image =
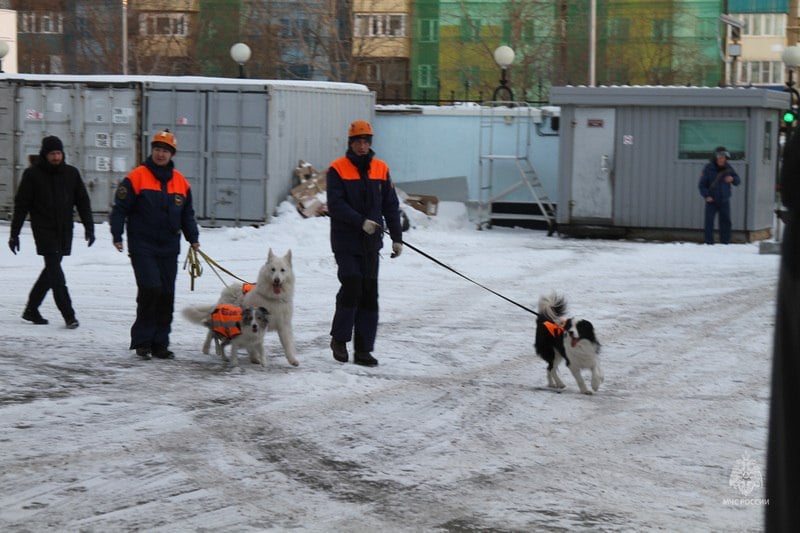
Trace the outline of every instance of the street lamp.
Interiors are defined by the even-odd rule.
[[[122,17],[121,21],[122,29],[121,35],[122,41],[122,75],[128,75],[128,29],[127,25],[128,7],[128,0],[122,0]]]
[[[9,46],[7,42],[0,40],[0,73],[3,73],[2,66],[2,61],[8,53],[9,51]]]
[[[496,63],[501,69],[501,79],[499,80],[500,84],[494,91],[493,96],[493,101],[498,101],[498,95],[502,92],[506,92],[508,96],[508,101],[513,101],[513,93],[510,87],[508,87],[508,81],[506,76],[508,67],[513,63],[515,56],[514,50],[511,47],[503,45],[495,49],[494,54],[494,59]]]
[[[233,45],[230,49],[230,56],[239,66],[239,78],[246,78],[244,68],[244,64],[251,58],[251,49],[247,44],[239,42]]]
[[[794,87],[793,73],[794,69],[800,66],[800,46],[795,45],[785,48],[782,53],[781,58],[787,68],[788,74],[785,91],[790,93],[790,108],[783,115],[783,119],[786,125],[786,139],[790,137],[794,122],[798,119],[798,104],[800,104],[800,95]]]

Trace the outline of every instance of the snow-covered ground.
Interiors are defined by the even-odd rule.
[[[287,364],[275,333],[267,336],[268,365],[266,370],[243,361],[240,372],[199,351],[206,331],[176,314],[172,339],[175,361],[140,361],[127,348],[135,307],[135,286],[127,255],[113,250],[107,225],[98,226],[98,242],[90,249],[78,238],[64,266],[81,327],[66,330],[49,295],[41,310],[51,325],[37,327],[19,319],[29,290],[41,267],[27,223],[21,236],[21,254],[0,253],[3,299],[0,326],[0,531],[23,531],[575,531],[758,531],[762,524],[764,489],[745,490],[733,482],[764,477],[774,309],[779,255],[760,255],[757,244],[706,247],[698,244],[564,239],[537,231],[505,228],[477,231],[462,204],[444,202],[433,218],[409,210],[413,224],[406,241],[514,301],[534,309],[539,295],[557,289],[568,297],[572,313],[593,320],[601,341],[605,383],[595,396],[581,395],[566,368],[561,372],[568,389],[558,394],[547,389],[543,362],[533,354],[534,316],[408,249],[397,259],[382,259],[380,287],[381,317],[374,369],[335,363],[327,346],[337,284],[326,219],[302,219],[287,202],[267,226],[201,230],[202,249],[236,275],[253,280],[270,247],[279,255],[291,248],[297,277],[295,321],[299,368]],[[176,307],[214,302],[224,283],[207,267],[191,292],[188,273],[179,272]]]

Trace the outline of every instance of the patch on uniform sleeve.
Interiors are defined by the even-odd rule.
[[[127,188],[122,185],[120,185],[117,189],[116,194],[116,198],[120,200],[124,200],[127,196],[128,192]]]
[[[183,205],[184,203],[184,198],[182,195],[178,194],[176,194],[175,197],[175,205],[179,207]]]

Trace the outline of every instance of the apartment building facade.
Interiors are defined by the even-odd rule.
[[[254,53],[245,68],[248,76],[269,79],[300,79],[360,82],[376,92],[380,102],[407,101],[433,102],[489,99],[501,73],[491,54],[498,45],[510,45],[517,56],[508,74],[517,99],[545,102],[551,85],[589,84],[589,65],[593,63],[596,85],[782,85],[787,74],[780,58],[783,47],[798,42],[798,0],[665,0],[657,2],[622,0],[597,1],[594,19],[590,17],[591,0],[474,0],[66,0],[7,0],[8,7],[18,12],[18,71],[41,74],[134,74],[236,76],[238,67],[228,55],[231,44],[245,41]],[[739,31],[719,19],[724,12],[745,22]],[[590,58],[592,34],[595,38],[594,56]]]

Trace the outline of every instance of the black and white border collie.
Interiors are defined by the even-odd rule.
[[[556,293],[541,297],[539,301],[535,342],[535,352],[547,362],[548,387],[560,389],[566,388],[558,374],[557,369],[563,359],[574,377],[582,394],[592,394],[592,390],[597,391],[604,378],[599,361],[600,344],[596,337],[593,325],[588,320],[575,318],[566,318],[567,304],[565,297]],[[582,369],[589,369],[591,373],[591,390],[588,389],[581,374]]]

